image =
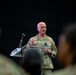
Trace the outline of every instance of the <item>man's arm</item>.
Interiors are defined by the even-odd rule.
[[[53,57],[55,57],[57,53],[57,49],[54,41],[52,39],[51,43],[52,41],[51,50],[51,57],[55,58]]]
[[[55,57],[57,53],[57,49],[55,43],[51,37],[48,37],[48,40],[51,45],[50,48],[45,48],[44,51],[45,53],[49,54],[49,56],[54,58]]]
[[[27,43],[26,45],[27,47],[35,45],[35,38],[33,37],[31,37]]]

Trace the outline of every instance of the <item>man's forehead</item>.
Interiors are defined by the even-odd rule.
[[[47,25],[43,22],[39,22],[41,23],[38,23],[37,27],[44,26],[42,25],[46,26]]]

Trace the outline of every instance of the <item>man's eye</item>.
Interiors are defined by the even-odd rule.
[[[43,28],[47,28],[45,27],[40,27]]]

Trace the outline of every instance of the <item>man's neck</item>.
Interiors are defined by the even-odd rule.
[[[38,34],[38,36],[44,38],[46,34]]]

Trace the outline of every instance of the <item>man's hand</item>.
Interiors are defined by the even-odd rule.
[[[31,46],[35,44],[35,40],[33,38],[32,40],[31,38],[30,43]]]
[[[51,54],[51,50],[49,48],[45,48],[44,51],[46,53]]]

